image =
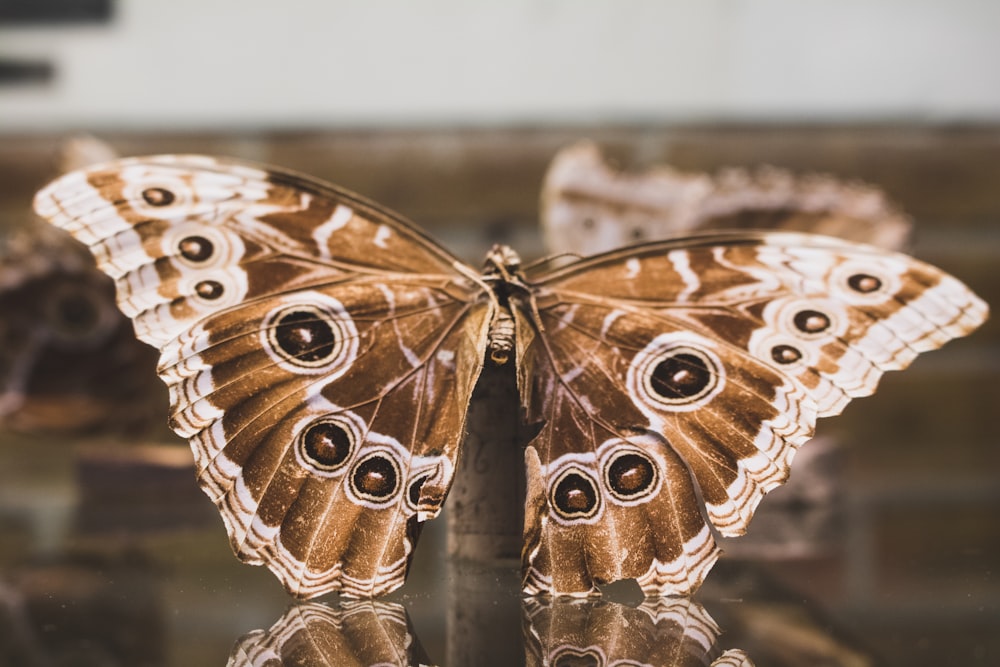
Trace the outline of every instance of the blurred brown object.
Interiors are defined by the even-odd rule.
[[[727,168],[714,175],[682,172],[663,164],[641,172],[621,171],[611,166],[595,143],[583,141],[562,149],[552,160],[544,180],[541,199],[541,218],[549,252],[588,255],[639,242],[716,229],[751,228],[790,230],[824,234],[898,250],[907,244],[912,225],[908,217],[877,188],[863,183],[841,181],[831,176],[818,174],[797,175],[780,168],[765,166],[754,169]]]
[[[24,431],[80,432],[96,430],[131,431],[148,427],[154,418],[163,417],[167,394],[156,374],[157,352],[136,340],[130,323],[115,306],[113,282],[97,269],[88,250],[64,232],[35,220],[12,228],[0,241],[0,427]],[[96,140],[81,138],[65,144],[59,162],[66,168],[114,155],[110,148]]]
[[[734,648],[724,652],[717,642],[721,630],[701,605],[688,598],[668,598],[648,599],[636,607],[605,600],[526,598],[524,602],[524,628],[526,664],[530,666],[553,665],[646,665],[658,667],[706,666],[717,667],[753,667],[753,663],[743,651]]]

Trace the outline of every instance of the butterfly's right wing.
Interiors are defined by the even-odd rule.
[[[267,564],[291,593],[308,598],[334,589],[351,596],[377,595],[402,584],[421,521],[436,516],[451,484],[469,398],[481,368],[492,307],[462,265],[401,218],[354,195],[287,172],[197,156],[164,156],[123,160],[63,176],[42,191],[35,200],[38,212],[89,245],[103,270],[116,279],[119,307],[133,319],[138,337],[161,350],[159,373],[171,390],[171,427],[191,441],[202,487],[221,510],[235,553],[246,562]]]

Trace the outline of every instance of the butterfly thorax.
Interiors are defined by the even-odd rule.
[[[519,255],[509,246],[497,244],[493,246],[485,258],[482,279],[489,287],[495,299],[497,310],[491,322],[488,334],[488,350],[491,361],[498,365],[503,365],[509,360],[514,348],[516,323],[511,309],[511,298],[531,293],[520,272],[521,262]]]

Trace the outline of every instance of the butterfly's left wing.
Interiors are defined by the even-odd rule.
[[[839,413],[851,398],[872,394],[883,371],[904,369],[918,353],[970,332],[986,318],[987,306],[954,278],[912,258],[824,237],[765,232],[720,234],[641,246],[588,259],[532,280],[536,308],[519,311],[521,378],[529,419],[544,425],[526,452],[528,475],[524,554],[524,587],[526,592],[583,595],[595,592],[594,584],[635,577],[647,595],[687,594],[697,588],[719,554],[709,523],[724,536],[742,535],[763,495],[786,479],[796,448],[813,435],[816,418]]]
[[[138,338],[160,349],[159,373],[170,389],[172,428],[191,442],[201,485],[220,510],[236,555],[247,562],[267,565],[292,593],[306,598],[334,590],[353,597],[379,595],[402,584],[422,522],[437,514],[451,485],[469,398],[481,368],[491,307],[467,269],[401,217],[346,191],[290,172],[201,156],[154,156],[126,159],[66,175],[38,193],[36,210],[89,245],[101,268],[115,279],[119,307],[132,319]]]

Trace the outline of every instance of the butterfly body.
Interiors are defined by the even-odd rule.
[[[89,244],[102,268],[117,281],[119,306],[133,319],[138,337],[161,350],[159,373],[171,390],[172,427],[191,441],[202,487],[221,510],[235,552],[247,562],[268,564],[293,594],[309,597],[333,590],[352,597],[382,594],[402,584],[422,522],[438,514],[453,480],[470,397],[484,364],[514,361],[525,418],[538,432],[526,448],[527,489],[523,552],[524,592],[589,596],[603,582],[635,577],[648,595],[685,594],[697,588],[719,554],[712,532],[742,534],[763,495],[786,479],[795,449],[811,436],[817,417],[838,413],[852,397],[871,394],[882,371],[904,368],[917,353],[969,332],[986,317],[986,306],[954,278],[910,258],[828,238],[798,234],[751,232],[712,234],[637,246],[580,260],[550,271],[522,266],[514,250],[498,245],[488,255],[482,273],[464,265],[397,215],[348,192],[292,173],[196,155],[127,159],[68,175],[40,192],[36,210]]]

